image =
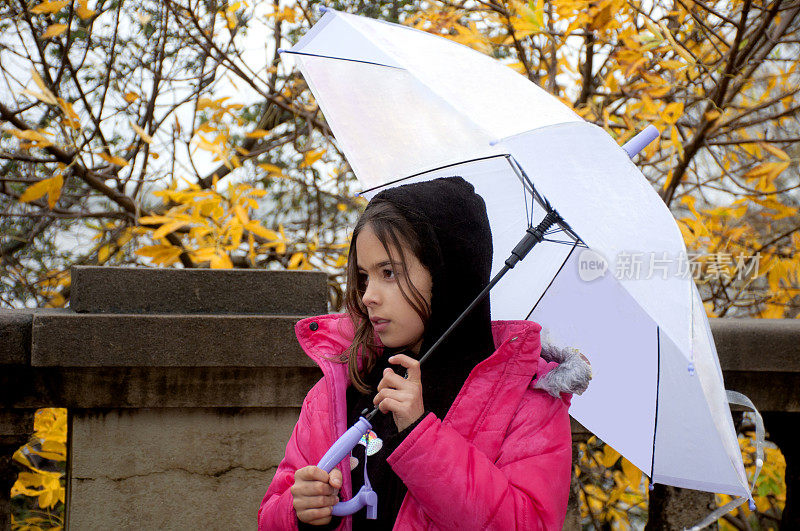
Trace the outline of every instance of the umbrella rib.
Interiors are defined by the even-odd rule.
[[[528,320],[535,309],[538,305],[562,270],[577,246],[579,245],[577,240],[573,245],[573,246],[556,273],[553,277],[548,285],[545,289],[542,294],[533,306],[525,318],[525,320]]]
[[[542,241],[559,244],[571,245],[575,245],[583,248],[587,248],[589,247],[584,244],[582,244],[573,240],[571,241],[560,240],[556,240],[544,238]]]
[[[657,369],[656,392],[655,403],[654,426],[653,445],[651,459],[651,471],[650,478],[651,484],[653,484],[654,474],[654,468],[656,445],[656,440],[658,416],[660,381],[660,327],[657,326],[656,330],[657,332]]]
[[[406,70],[403,68],[386,64],[374,62],[355,59],[329,56],[319,54],[315,54],[304,52],[300,52],[288,50],[282,50],[281,53],[291,54],[298,55],[321,58],[345,61],[367,64],[400,70]]]
[[[429,173],[469,163],[501,157],[507,157],[507,154],[497,154],[465,160],[440,166],[422,171],[396,179],[392,181],[375,186],[362,191],[357,194],[359,196],[392,185],[399,183],[403,181]]]
[[[547,212],[551,211],[553,208],[546,199],[542,197],[536,189],[532,181],[524,170],[511,154],[504,155],[517,176],[523,183],[523,187],[527,183],[531,193],[538,204]],[[558,222],[558,226],[577,241],[584,245],[585,243],[562,217]],[[527,210],[527,197],[526,199],[526,212]],[[532,221],[528,223],[532,225]]]

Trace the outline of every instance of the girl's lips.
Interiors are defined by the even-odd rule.
[[[373,327],[376,332],[381,332],[387,327],[390,322],[389,320],[382,320],[377,322],[373,322]]]

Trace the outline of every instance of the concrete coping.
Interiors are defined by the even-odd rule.
[[[181,269],[130,267],[73,266],[71,270],[71,284],[70,308],[77,313],[151,314],[156,313],[205,314],[300,315],[316,315],[326,313],[327,274],[320,271],[278,271],[249,269]]]

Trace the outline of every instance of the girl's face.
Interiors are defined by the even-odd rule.
[[[384,346],[393,348],[400,347],[409,347],[415,354],[419,354],[424,330],[424,323],[409,302],[402,295],[399,284],[403,279],[398,250],[390,247],[394,263],[370,226],[366,225],[361,231],[356,239],[357,263],[359,278],[365,289],[362,299],[374,328]],[[408,270],[408,276],[413,285],[423,296],[429,306],[431,301],[432,279],[430,274],[411,251],[403,248],[402,255]],[[409,286],[403,285],[404,291],[411,297],[412,292]]]

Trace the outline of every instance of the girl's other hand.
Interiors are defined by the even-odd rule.
[[[337,469],[332,470],[330,474],[315,466],[308,466],[295,471],[295,483],[290,489],[293,499],[293,506],[299,520],[312,525],[325,525],[331,521],[332,506],[339,502],[338,493],[342,483],[342,473]]]
[[[419,361],[403,354],[399,354],[388,358],[389,363],[403,366],[407,371],[407,378],[402,377],[389,368],[385,369],[383,377],[378,386],[378,392],[373,401],[382,413],[392,412],[394,421],[399,432],[415,422],[425,413],[422,394],[421,373]]]

